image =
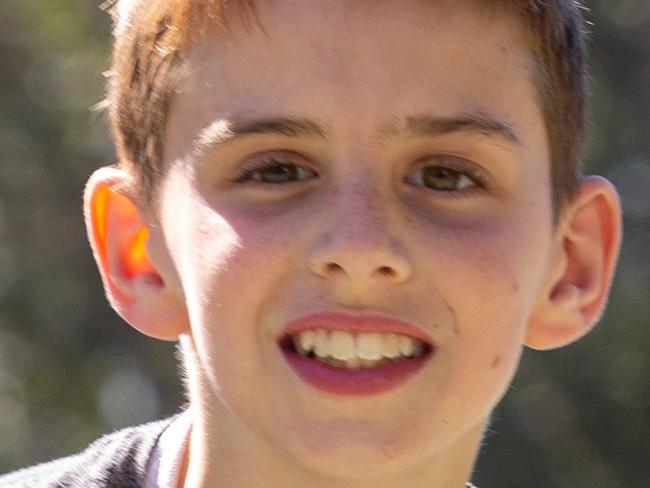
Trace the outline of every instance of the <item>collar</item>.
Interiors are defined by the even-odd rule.
[[[192,422],[192,409],[190,408],[179,415],[163,432],[159,438],[149,460],[145,484],[144,488],[178,488],[180,471],[189,439]]]

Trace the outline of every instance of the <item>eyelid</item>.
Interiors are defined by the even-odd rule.
[[[263,185],[268,186],[282,186],[282,184],[272,184],[254,180],[250,176],[257,171],[272,168],[279,165],[295,166],[304,170],[312,174],[312,178],[308,178],[291,181],[283,184],[284,185],[306,181],[318,176],[318,172],[313,168],[308,159],[295,152],[283,150],[277,150],[258,153],[246,158],[242,164],[238,166],[233,177],[228,179],[234,183],[246,183]]]

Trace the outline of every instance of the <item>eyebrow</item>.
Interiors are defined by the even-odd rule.
[[[424,115],[413,116],[406,119],[406,134],[418,136],[434,136],[455,133],[465,133],[500,138],[515,145],[521,145],[521,141],[511,124],[481,113],[468,113],[453,117],[443,117]],[[399,124],[392,124],[383,133],[389,136],[400,135]]]
[[[290,137],[306,137],[327,139],[327,132],[323,126],[313,121],[306,119],[298,119],[275,117],[236,121],[236,120],[220,119],[216,120],[201,131],[194,144],[196,151],[203,152],[213,147],[249,135],[272,135]]]
[[[379,131],[382,138],[390,138],[405,135],[425,137],[431,137],[455,133],[473,134],[502,139],[514,145],[521,145],[521,141],[510,124],[481,113],[472,113],[449,117],[422,115],[410,116],[405,119],[395,119]],[[211,148],[236,139],[253,134],[328,139],[328,132],[323,125],[309,119],[298,119],[278,117],[236,120],[218,119],[201,131],[194,144],[195,148],[198,152],[205,152]]]

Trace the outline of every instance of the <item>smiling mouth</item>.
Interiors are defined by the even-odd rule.
[[[353,332],[342,330],[317,329],[301,330],[294,334],[286,335],[280,342],[281,348],[286,352],[296,354],[304,358],[336,368],[351,370],[375,368],[400,363],[429,355],[432,349],[430,345],[416,338],[396,333],[381,333]]]
[[[380,315],[322,312],[304,316],[288,323],[278,341],[278,347],[295,377],[326,394],[342,396],[367,396],[383,394],[401,387],[414,378],[435,356],[436,347],[428,339],[428,335],[418,327],[406,322]]]

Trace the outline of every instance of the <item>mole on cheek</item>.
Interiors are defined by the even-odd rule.
[[[501,356],[497,355],[495,355],[492,361],[491,367],[493,368],[491,369],[495,369],[501,364],[502,360]]]

